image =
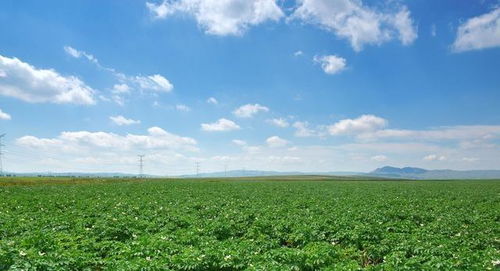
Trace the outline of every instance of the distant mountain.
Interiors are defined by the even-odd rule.
[[[367,174],[369,176],[374,176],[394,178],[419,179],[500,179],[500,170],[467,170],[463,171],[453,170],[428,170],[420,168],[410,167],[396,168],[398,167],[384,166],[386,167],[379,168]]]
[[[379,168],[369,173],[372,174],[398,174],[396,175],[405,174],[422,174],[427,172],[429,171],[421,168],[411,167],[396,168],[398,167],[384,166],[386,167]]]
[[[344,176],[363,175],[366,173],[354,172],[300,172],[296,171],[284,172],[272,171],[250,170],[233,170],[225,172],[221,172],[201,173],[197,175],[183,175],[179,177],[191,178],[192,177],[246,177],[269,176],[277,176],[308,175],[327,175]]]

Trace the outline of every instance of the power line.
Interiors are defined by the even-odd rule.
[[[139,159],[139,178],[142,178],[143,176],[143,159],[145,155],[143,153],[142,155],[138,155]]]
[[[196,176],[199,177],[200,169],[200,162],[195,162],[196,172]]]
[[[0,136],[0,176],[3,176],[3,168],[2,157],[3,153],[2,151],[2,147],[6,145],[3,145],[2,142],[2,138],[4,138],[6,134],[5,133],[1,135]]]

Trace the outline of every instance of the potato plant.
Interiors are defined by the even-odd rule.
[[[296,181],[236,180],[201,179],[195,180],[177,180],[113,181],[105,180],[37,182],[32,180],[18,183],[0,180],[0,270],[485,270],[498,268],[500,261],[500,181],[406,181],[308,180]]]

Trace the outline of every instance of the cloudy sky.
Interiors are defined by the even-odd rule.
[[[166,175],[193,173],[198,161],[203,172],[243,169],[310,171],[369,171],[383,165],[460,169],[500,169],[500,1],[311,0],[143,0],[106,1],[62,0],[36,1],[5,0],[0,2],[0,133],[6,133],[3,161],[4,170],[20,172],[47,171],[138,172],[137,154],[145,154],[145,173]]]

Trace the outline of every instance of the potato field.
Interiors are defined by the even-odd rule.
[[[273,179],[154,179],[150,180],[76,179],[0,179],[0,270],[485,270],[498,268],[500,263],[500,181],[410,181],[307,179],[273,177]]]

